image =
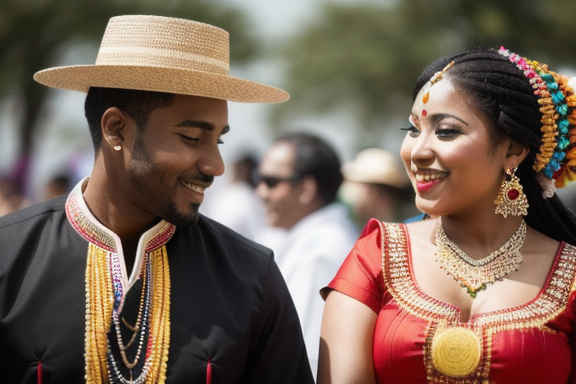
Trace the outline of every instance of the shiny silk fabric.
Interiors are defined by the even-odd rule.
[[[576,383],[575,299],[576,247],[562,243],[546,283],[536,298],[521,306],[501,311],[476,314],[466,324],[459,321],[459,308],[432,298],[420,290],[414,280],[410,264],[409,240],[405,225],[382,223],[371,219],[336,276],[323,293],[331,289],[339,291],[365,304],[378,314],[374,335],[373,356],[378,383],[414,384],[419,383],[480,383],[484,384],[541,383],[553,384]],[[439,371],[434,362],[436,349],[432,348],[434,336],[443,330],[458,327],[474,331],[480,342],[480,359],[476,369],[464,376],[450,376]]]

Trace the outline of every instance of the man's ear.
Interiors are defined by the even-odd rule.
[[[516,168],[526,157],[530,151],[529,148],[514,141],[510,140],[507,151],[506,156],[505,165],[506,169]]]
[[[101,126],[103,141],[113,148],[120,146],[121,147],[125,141],[127,132],[127,127],[129,120],[126,114],[116,107],[112,107],[107,109],[102,116],[101,122]]]
[[[302,190],[299,197],[299,202],[304,205],[310,204],[315,198],[317,194],[318,188],[317,182],[314,178],[310,176],[305,176],[302,181]]]

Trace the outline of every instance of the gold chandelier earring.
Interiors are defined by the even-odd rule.
[[[506,175],[503,181],[498,195],[495,201],[494,200],[496,214],[502,214],[505,218],[509,215],[516,216],[523,216],[527,215],[527,208],[529,207],[526,195],[524,194],[522,185],[520,184],[519,179],[515,174],[517,167],[506,170]]]

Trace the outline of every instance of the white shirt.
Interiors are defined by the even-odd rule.
[[[254,240],[255,238],[265,225],[264,208],[262,202],[256,195],[253,187],[244,182],[237,182],[222,186],[209,197],[201,206],[200,211],[207,216],[234,230],[249,239]]]
[[[319,293],[320,289],[324,287],[332,280],[357,239],[358,231],[354,223],[349,217],[346,207],[339,203],[333,203],[309,215],[300,221],[287,232],[281,246],[274,249],[276,261],[286,281],[296,307],[301,323],[307,350],[312,370],[315,377],[317,370],[321,322],[324,302]]]

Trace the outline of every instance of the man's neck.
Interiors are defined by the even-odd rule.
[[[129,208],[130,204],[123,204],[121,198],[115,197],[118,195],[117,191],[112,191],[106,187],[110,185],[108,182],[99,180],[92,175],[83,191],[83,198],[89,210],[96,219],[120,238],[128,275],[130,275],[136,256],[137,249],[140,238],[144,233],[158,223],[159,219],[150,215],[144,215],[140,212],[131,212]]]

